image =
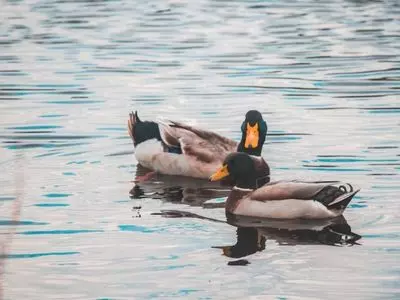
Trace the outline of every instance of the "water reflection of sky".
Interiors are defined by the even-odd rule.
[[[397,199],[399,188],[399,39],[398,6],[396,1],[270,2],[225,1],[197,2],[132,2],[123,1],[32,1],[2,2],[0,33],[0,188],[0,242],[9,244],[2,281],[5,299],[17,299],[29,295],[31,299],[56,298],[80,299],[187,298],[303,298],[390,299],[398,294],[399,205]],[[283,247],[276,236],[264,231],[265,249],[240,258],[250,262],[243,268],[227,265],[234,260],[212,246],[236,245],[238,228],[227,223],[222,205],[228,191],[196,181],[160,176],[143,183],[133,183],[138,172],[132,145],[126,130],[128,112],[137,109],[143,119],[172,118],[210,129],[237,140],[243,115],[250,108],[261,110],[270,129],[262,154],[271,166],[272,179],[337,180],[350,181],[362,188],[344,214],[351,231],[363,237],[350,247],[333,247],[319,243]],[[153,215],[164,210],[186,211],[185,217]],[[22,212],[16,220],[12,215],[20,203]],[[7,233],[15,229],[11,244]],[[203,218],[190,218],[191,213]]]

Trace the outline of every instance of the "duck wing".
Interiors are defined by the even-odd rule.
[[[178,122],[174,121],[169,121],[173,124],[171,126],[175,128],[182,129],[191,132],[196,135],[200,138],[210,143],[215,144],[229,152],[231,152],[236,151],[236,150],[238,143],[235,141],[231,139],[224,137],[223,136],[211,131],[199,128]]]
[[[183,154],[194,157],[198,160],[206,163],[210,163],[216,161],[221,162],[228,153],[236,151],[237,146],[237,142],[210,131],[205,130],[174,121],[169,121],[168,123],[162,122],[159,123],[161,138],[166,145],[170,147],[178,147],[182,149]]]
[[[295,181],[279,181],[275,182],[272,182],[254,191],[251,195],[251,199],[259,201],[279,200],[294,199],[309,200],[326,186],[326,184],[320,183],[311,183]]]
[[[248,196],[253,200],[260,201],[284,200],[288,199],[307,200],[314,200],[319,202],[330,209],[336,209],[346,207],[353,197],[359,190],[359,189],[354,190],[351,185],[339,182],[312,182],[290,181],[279,181],[264,185],[262,188],[256,190]]]

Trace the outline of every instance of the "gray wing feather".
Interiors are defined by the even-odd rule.
[[[208,163],[219,161],[223,161],[228,153],[236,151],[237,143],[234,141],[219,135],[213,132],[201,129],[181,123],[173,121],[167,121],[170,123],[159,122],[159,125],[161,137],[166,145],[175,147],[179,146],[185,155],[193,156],[199,160]]]
[[[290,199],[309,200],[326,186],[326,184],[320,183],[314,183],[294,181],[280,181],[276,182],[273,182],[265,185],[261,188],[254,191],[251,195],[251,199],[259,201],[280,200]]]
[[[223,148],[226,151],[232,152],[235,151],[238,144],[237,142],[231,139],[222,136],[214,132],[202,129],[192,126],[188,125],[178,122],[174,121],[170,121],[171,125],[171,127],[183,129],[193,133],[199,138],[205,140],[209,141],[211,143],[216,144]]]

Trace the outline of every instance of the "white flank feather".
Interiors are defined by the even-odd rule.
[[[286,219],[305,218],[310,219],[329,218],[338,216],[341,213],[328,210],[323,204],[313,200],[302,200],[292,199],[280,200],[258,201],[243,199],[239,203],[234,212],[235,214],[247,216],[260,217],[265,218]]]
[[[141,165],[152,170],[163,174],[187,176],[199,178],[208,178],[218,169],[219,165],[205,165],[194,158],[184,155],[164,152],[161,142],[155,139],[151,139],[141,143],[135,148],[135,157]]]

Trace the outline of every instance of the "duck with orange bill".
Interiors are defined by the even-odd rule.
[[[336,217],[341,215],[359,189],[354,189],[351,184],[335,181],[325,182],[283,181],[271,182],[259,187],[257,183],[259,178],[262,174],[257,169],[252,157],[245,153],[231,153],[226,158],[220,167],[210,178],[211,182],[221,180],[228,176],[233,180],[234,186],[228,196],[225,206],[226,213],[237,215],[277,219],[294,219],[298,218],[309,219],[319,219]]]
[[[267,125],[260,112],[256,110],[250,110],[246,114],[241,127],[242,135],[240,143],[211,131],[192,126],[176,121],[159,122],[149,121],[142,121],[139,117],[137,112],[130,114],[128,122],[128,132],[132,139],[135,149],[135,156],[138,162],[144,167],[149,169],[154,172],[169,175],[177,175],[190,177],[207,179],[217,170],[228,154],[236,151],[248,153],[255,162],[256,168],[267,169],[269,174],[269,167],[265,161],[261,156],[262,149],[267,135]],[[264,179],[264,183],[269,181],[269,177]]]

